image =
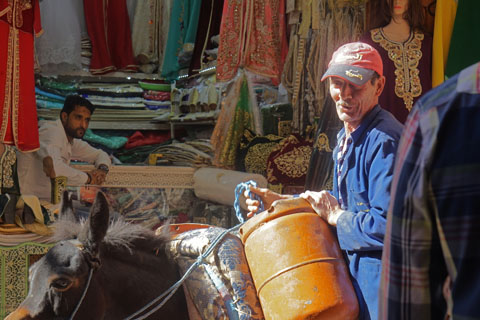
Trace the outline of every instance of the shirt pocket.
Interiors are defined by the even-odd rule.
[[[352,207],[348,208],[349,211],[359,212],[361,211],[365,212],[369,212],[370,210],[370,206],[368,196],[368,191],[366,190],[358,191],[350,190],[349,193],[349,203]]]

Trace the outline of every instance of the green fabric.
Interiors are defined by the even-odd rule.
[[[175,0],[172,10],[168,35],[161,76],[169,80],[177,79],[180,66],[178,60],[179,53],[185,43],[190,43],[193,45],[195,42],[200,10],[201,0]]]
[[[58,81],[52,78],[41,77],[40,76],[39,81],[42,86],[69,92],[74,93],[78,88],[78,84],[73,82],[66,82]]]
[[[480,9],[480,1],[476,0],[459,0],[454,25],[451,38],[450,46],[445,73],[448,78],[456,74],[465,68],[479,61],[480,61],[480,21],[479,17]]]
[[[54,99],[43,96],[36,96],[36,105],[38,108],[53,109],[62,109],[64,105],[64,103]]]
[[[105,136],[98,135],[92,132],[92,130],[88,129],[87,129],[83,138],[84,140],[95,143],[100,144],[114,150],[117,149],[121,148],[127,143],[128,139],[127,137],[115,136],[103,135]]]
[[[227,137],[223,147],[221,162],[227,167],[234,167],[242,136],[246,128],[247,129],[254,130],[253,116],[250,103],[249,102],[249,93],[247,80],[246,76],[243,76],[242,85],[239,94],[239,99],[237,103],[233,119],[227,133]]]

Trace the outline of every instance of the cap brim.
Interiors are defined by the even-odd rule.
[[[321,80],[322,81],[329,77],[335,76],[343,79],[352,83],[357,86],[362,86],[368,81],[372,78],[375,72],[374,70],[361,68],[349,65],[334,65],[329,67],[323,76]]]

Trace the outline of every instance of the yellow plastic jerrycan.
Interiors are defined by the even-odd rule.
[[[239,230],[241,238],[245,248],[245,253],[261,304],[266,319],[339,319],[344,320],[358,318],[358,304],[355,292],[351,283],[349,273],[336,238],[332,233],[327,223],[317,215],[308,202],[303,199],[297,198],[293,199],[275,201],[271,208],[255,216],[246,222]]]

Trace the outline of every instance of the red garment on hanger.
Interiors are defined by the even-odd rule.
[[[90,72],[93,74],[104,74],[116,70],[133,72],[137,70],[137,66],[134,58],[132,45],[131,34],[129,19],[125,0],[84,0],[84,6],[85,18],[87,29],[92,45],[92,55],[90,65]]]
[[[0,107],[0,142],[10,145],[15,145],[20,151],[33,151],[39,148],[38,123],[35,96],[34,63],[34,35],[39,36],[43,31],[41,27],[39,4],[38,0],[0,0]]]
[[[226,0],[224,4],[220,33],[220,39],[217,64],[217,79],[221,81],[228,81],[236,75],[238,68],[242,66],[254,73],[272,78],[273,82],[279,84],[283,66],[288,50],[286,34],[285,7],[285,0]]]

